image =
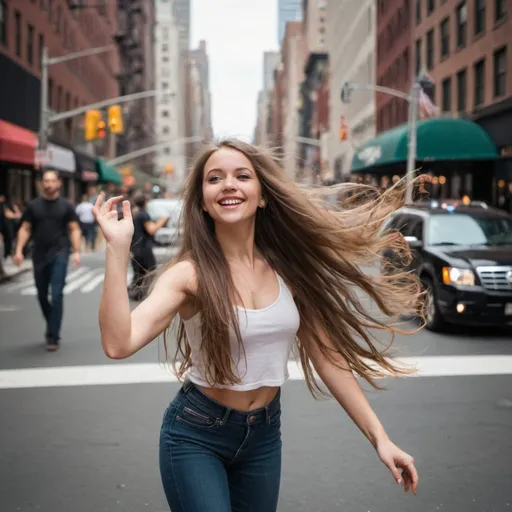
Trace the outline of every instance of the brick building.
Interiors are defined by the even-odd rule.
[[[416,71],[425,67],[435,84],[434,100],[444,114],[469,118],[477,122],[489,133],[503,158],[497,162],[495,168],[494,201],[500,203],[500,198],[512,193],[512,104],[512,0],[496,0],[491,2],[483,0],[447,0],[443,2],[430,0],[416,0],[414,16],[414,58]]]
[[[67,0],[55,0],[51,2],[36,0],[0,0],[0,109],[0,188],[14,199],[27,200],[35,194],[34,150],[37,143],[36,133],[39,125],[41,57],[43,47],[47,45],[51,57],[112,43],[112,35],[117,31],[116,12],[116,2],[107,2],[105,7],[95,7],[70,11]],[[118,68],[117,53],[113,52],[78,59],[50,67],[49,74],[49,105],[52,111],[59,112],[118,95],[118,85],[115,75]],[[56,160],[51,164],[62,172],[65,194],[72,198],[74,194],[75,182],[81,180],[81,168],[94,166],[94,160],[88,160],[85,155],[82,166],[75,155],[71,158],[70,147],[83,144],[83,116],[51,126],[50,140]]]
[[[411,45],[413,34],[411,8],[412,0],[377,0],[377,32],[376,39],[377,63],[376,80],[378,85],[390,87],[407,93],[410,89],[412,76],[412,56]],[[406,101],[386,94],[376,93],[377,132],[388,130],[407,121],[408,117],[408,105]]]

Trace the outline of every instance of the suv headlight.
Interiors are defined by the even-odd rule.
[[[442,272],[442,278],[444,284],[452,284],[460,286],[475,286],[475,276],[472,270],[468,269],[461,269],[454,267],[443,267]]]

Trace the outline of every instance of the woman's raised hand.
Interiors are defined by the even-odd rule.
[[[112,197],[104,203],[104,194],[102,191],[99,195],[93,208],[93,213],[108,244],[120,246],[130,247],[134,229],[130,203],[126,200],[122,202],[123,214],[123,218],[118,220],[117,204],[122,201],[122,196]]]

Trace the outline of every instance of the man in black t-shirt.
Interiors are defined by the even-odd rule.
[[[143,194],[139,193],[133,197],[134,213],[133,217],[134,229],[131,246],[132,257],[132,266],[134,274],[133,280],[129,290],[130,296],[133,300],[140,300],[144,298],[147,288],[147,274],[156,268],[157,263],[153,251],[153,236],[159,229],[168,223],[170,217],[165,217],[153,222],[145,209],[146,205],[146,199]]]
[[[19,265],[23,262],[23,249],[31,236],[33,241],[33,252],[32,256],[34,276],[39,301],[47,326],[46,335],[47,350],[54,351],[59,348],[60,334],[63,312],[63,293],[67,272],[71,245],[74,251],[72,258],[74,266],[78,266],[80,262],[80,254],[81,232],[78,218],[72,205],[60,196],[61,181],[56,171],[46,170],[43,174],[42,179],[43,195],[29,202],[22,218],[22,223],[19,230],[14,262]],[[51,303],[48,298],[48,293],[51,285]]]

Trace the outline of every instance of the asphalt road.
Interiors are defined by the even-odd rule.
[[[163,411],[179,387],[158,362],[163,360],[162,343],[154,343],[127,361],[108,361],[100,348],[97,315],[103,265],[102,255],[86,255],[81,272],[70,276],[66,293],[62,348],[58,353],[45,353],[43,343],[44,327],[28,274],[0,287],[0,511],[99,512],[103,511],[160,512],[168,510],[161,487],[158,466],[158,434]],[[415,456],[421,480],[417,497],[403,494],[360,433],[334,401],[316,401],[310,397],[304,382],[297,374],[283,387],[283,420],[284,466],[279,512],[328,512],[336,510],[351,512],[438,512],[485,512],[512,511],[512,338],[509,332],[470,329],[437,336],[424,330],[413,336],[399,336],[395,343],[399,355],[419,363],[420,376],[386,382],[387,392],[369,392],[369,398],[394,441]]]

